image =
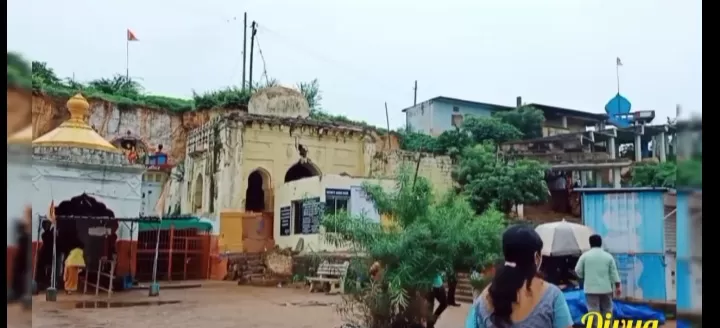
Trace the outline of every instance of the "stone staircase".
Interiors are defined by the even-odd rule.
[[[469,277],[470,277],[468,273],[458,273],[457,276],[458,280],[458,284],[456,290],[456,301],[464,303],[473,303],[473,299],[472,288]]]
[[[228,273],[227,280],[236,280],[242,283],[246,283],[254,281],[263,280],[266,269],[263,262],[262,253],[236,253],[228,256]]]

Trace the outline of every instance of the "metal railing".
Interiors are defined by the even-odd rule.
[[[90,270],[87,270],[84,281],[84,289],[83,293],[87,295],[88,289],[88,285],[95,288],[95,295],[98,296],[101,290],[108,293],[108,298],[112,297],[113,291],[113,285],[114,275],[116,264],[116,260],[108,260],[107,257],[101,257],[98,263],[98,268],[96,272],[96,279],[95,284],[88,282],[89,278]],[[106,288],[100,286],[101,275],[109,278],[108,287]],[[110,269],[108,273],[103,272],[103,268],[109,264]]]

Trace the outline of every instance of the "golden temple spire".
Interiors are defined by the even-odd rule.
[[[67,103],[67,107],[70,114],[70,119],[62,123],[59,127],[36,139],[32,142],[33,146],[39,146],[72,147],[92,149],[114,152],[122,152],[101,136],[90,126],[86,122],[86,117],[88,116],[89,102],[79,93],[69,99]]]

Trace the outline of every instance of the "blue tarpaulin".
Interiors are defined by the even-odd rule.
[[[661,324],[664,324],[666,319],[664,313],[648,306],[613,300],[613,318],[618,319],[649,320],[659,320]],[[584,292],[581,290],[572,290],[563,292],[575,325],[581,325],[581,317],[588,312]]]

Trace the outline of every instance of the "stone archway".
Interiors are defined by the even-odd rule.
[[[272,182],[270,174],[268,171],[262,168],[257,168],[248,175],[248,181],[245,198],[245,211],[254,212],[266,212],[273,211],[274,206],[273,201],[273,197]]]
[[[78,247],[83,248],[87,267],[96,271],[98,261],[102,257],[112,258],[117,255],[117,231],[119,227],[118,221],[114,220],[114,212],[104,204],[93,197],[84,193],[65,201],[61,202],[55,209],[57,231],[56,254],[60,259],[65,256],[74,248]],[[43,230],[41,234],[42,243],[37,260],[36,280],[41,288],[48,286],[51,272],[53,236],[52,224],[48,219],[40,223]]]
[[[195,213],[201,212],[203,207],[203,197],[204,183],[202,174],[199,174],[195,180],[192,197],[191,208],[192,212]]]
[[[315,176],[319,176],[322,174],[318,166],[308,160],[306,161],[300,161],[291,166],[287,171],[285,177],[284,181],[285,183],[302,179]]]

